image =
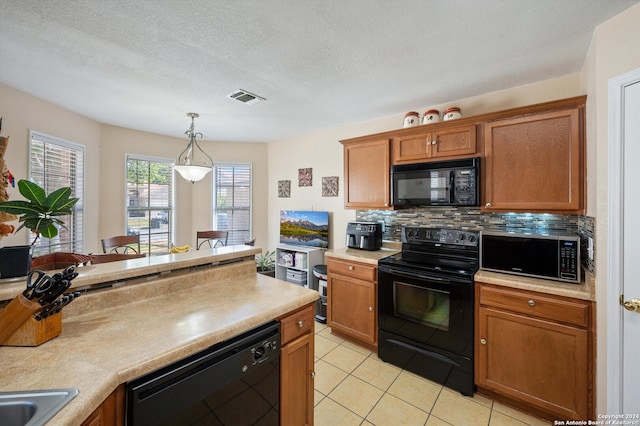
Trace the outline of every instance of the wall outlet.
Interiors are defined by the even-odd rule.
[[[590,237],[588,239],[588,248],[587,250],[590,261],[594,259],[594,254],[593,239],[594,238]]]

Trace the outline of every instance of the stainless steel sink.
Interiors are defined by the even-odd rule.
[[[29,391],[7,392],[0,392],[0,425],[7,426],[38,426],[46,424],[50,419],[74,398],[78,395],[78,390],[74,388],[60,389]]]

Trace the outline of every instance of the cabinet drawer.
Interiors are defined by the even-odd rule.
[[[297,311],[292,314],[280,319],[281,327],[281,345],[285,345],[289,342],[297,338],[302,335],[313,331],[314,321],[314,312],[313,305],[310,305],[298,311]]]
[[[479,304],[489,306],[551,320],[583,327],[589,327],[590,302],[575,299],[567,299],[545,294],[520,290],[509,288],[502,288],[484,285],[480,285],[480,289]]]
[[[376,266],[353,262],[330,259],[327,264],[328,274],[336,274],[371,282],[377,282],[377,266]]]

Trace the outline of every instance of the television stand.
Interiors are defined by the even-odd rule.
[[[276,247],[276,265],[275,278],[294,283],[310,289],[317,290],[317,280],[313,280],[313,267],[317,265],[323,264],[323,260],[324,254],[321,248],[296,245],[281,244]]]

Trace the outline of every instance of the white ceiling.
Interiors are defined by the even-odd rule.
[[[197,111],[196,130],[204,133],[204,140],[233,141],[270,141],[395,114],[580,71],[596,26],[640,0],[135,0],[1,0],[0,5],[0,81],[103,123],[179,137],[191,124],[186,112]],[[225,96],[241,88],[268,99],[251,107]]]

